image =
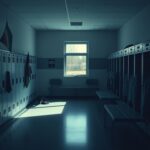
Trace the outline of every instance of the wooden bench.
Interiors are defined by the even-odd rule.
[[[132,123],[141,122],[145,122],[144,118],[138,113],[133,110],[133,108],[132,108],[125,103],[121,102],[122,103],[117,103],[117,105],[111,105],[113,104],[107,105],[108,104],[104,105],[104,108],[106,112],[110,117],[112,121],[112,125],[113,127],[114,123],[119,122],[134,122]],[[105,127],[106,120],[105,116],[106,117],[105,115],[104,118],[104,125]]]

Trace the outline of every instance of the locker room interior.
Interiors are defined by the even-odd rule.
[[[150,149],[150,66],[150,0],[128,0],[124,1],[116,0],[0,0],[0,150],[17,150],[21,149],[36,150],[41,149],[45,150],[49,149],[56,150],[114,150],[143,150]],[[86,61],[83,64],[86,74],[67,75],[67,58],[72,57],[72,61],[74,56],[86,57]],[[86,53],[83,52],[67,54],[67,44],[82,44],[86,45]]]

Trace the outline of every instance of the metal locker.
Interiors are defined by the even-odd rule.
[[[15,90],[16,96],[16,101],[18,102],[19,101],[20,103],[20,95],[19,82],[19,76],[20,78],[19,73],[19,54],[15,54],[16,56],[15,69],[15,80],[16,92]],[[19,103],[18,110],[19,112],[20,109],[20,105]]]
[[[16,79],[15,72],[15,66],[16,58],[14,52],[12,55],[12,67],[11,65],[12,73],[12,86],[13,90],[12,94],[12,98],[13,112],[13,117],[15,115],[17,111],[16,98],[16,90],[15,77]]]
[[[3,118],[3,122],[5,122],[8,118],[8,113],[7,115],[8,111],[7,108],[8,110],[8,104],[7,106],[8,102],[7,104],[8,100],[8,98],[7,94],[5,90],[5,76],[7,69],[7,60],[8,62],[7,56],[7,52],[3,51],[2,54],[2,84],[3,92],[2,96],[3,102],[3,110],[2,114]]]
[[[7,118],[8,116],[7,120],[8,119],[12,117],[12,89],[13,91],[11,81],[12,77],[11,66],[12,59],[11,58],[11,53],[9,52],[7,52],[6,57],[6,71],[8,71],[10,75],[10,79],[11,91],[10,92],[6,92],[6,100],[5,101],[7,102],[5,102],[7,105]],[[5,85],[7,82],[8,81],[5,81]]]
[[[32,92],[32,82],[31,77],[29,83],[29,84],[27,88],[26,98],[27,102],[28,105],[30,103],[28,97],[29,99],[29,97]],[[31,56],[29,56],[29,66],[32,67],[31,62]],[[32,69],[32,68],[31,67],[31,69]]]
[[[20,111],[21,108],[19,107],[21,107],[20,102],[21,96],[20,81],[20,68],[19,70],[20,64],[19,66],[20,62],[20,55],[19,54],[15,54],[16,56],[15,71],[16,80],[15,84],[16,88],[16,98],[15,102],[17,106],[16,111],[16,113]]]
[[[22,104],[20,105],[20,109],[22,109],[24,107],[25,103],[23,99],[23,94],[24,96],[23,91],[23,72],[24,68],[23,63],[23,57],[20,53],[19,58],[19,62],[18,66],[19,72],[19,85],[18,83],[19,89],[19,94],[20,92],[19,98],[20,102],[22,99]]]
[[[21,67],[23,69],[21,69],[23,81],[22,85],[22,89],[21,102],[20,100],[21,104],[21,110],[23,108],[23,104],[22,104],[26,97],[27,93],[27,89],[24,85],[24,71],[26,59],[25,55],[22,56],[23,60],[23,64],[22,62]]]
[[[25,59],[24,55],[21,56],[22,60],[22,63],[20,65],[21,69],[20,69],[22,81],[21,88],[21,99],[24,100],[25,96],[26,87],[25,89],[24,84],[24,71]]]

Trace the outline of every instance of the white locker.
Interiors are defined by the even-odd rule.
[[[16,57],[14,53],[12,53],[12,67],[11,65],[12,69],[12,87],[13,91],[12,94],[12,98],[13,112],[13,116],[16,114],[17,110],[16,97],[16,89],[15,78],[16,80],[15,71],[15,67]]]
[[[11,92],[7,93],[9,92],[6,92],[6,98],[5,102],[7,106],[7,118],[8,116],[7,120],[8,119],[12,117],[12,92],[13,89],[11,89]],[[6,57],[6,72],[7,70],[10,74],[10,81],[12,79],[11,64],[12,60],[11,57],[11,53],[9,52],[7,52]],[[6,85],[6,80],[5,83]],[[12,84],[11,87],[12,88]]]
[[[7,69],[7,52],[3,51],[2,54],[2,84],[3,92],[2,96],[3,102],[3,110],[2,114],[3,118],[3,122],[5,122],[8,118],[8,113],[7,108],[8,110],[8,104],[7,106],[8,102],[7,104],[8,100],[7,99],[8,97],[5,90],[5,76]]]
[[[31,78],[28,85],[28,87],[26,89],[26,91],[27,89],[25,98],[27,102],[27,106],[29,103],[29,96],[31,92]],[[29,55],[29,65],[31,65],[31,57]],[[26,57],[27,59],[27,56]]]
[[[15,91],[16,95],[16,100],[15,101],[19,102],[18,111],[19,111],[21,106],[20,101],[20,95],[19,82],[20,75],[19,74],[19,54],[15,54],[16,56],[15,69],[15,79],[16,93]]]
[[[23,108],[25,104],[24,105],[25,102],[23,100],[23,58],[21,54],[19,54],[19,58],[18,69],[19,73],[18,71],[19,82],[18,86],[19,88],[19,92],[18,90],[19,94],[19,100],[21,104],[20,105],[20,109],[22,109]]]
[[[22,93],[20,101],[20,105],[21,109],[20,107],[21,110],[24,106],[24,101],[26,97],[27,89],[24,85],[24,70],[26,59],[25,55],[22,56],[23,59],[23,63],[21,65],[22,79],[23,79],[22,84]]]

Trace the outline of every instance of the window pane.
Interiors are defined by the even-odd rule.
[[[86,56],[66,56],[66,70],[65,74],[68,76],[81,75],[86,75]]]
[[[66,53],[87,53],[87,44],[66,44]]]

